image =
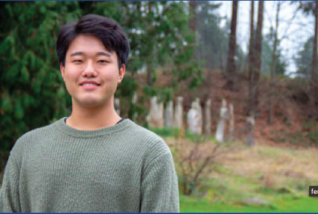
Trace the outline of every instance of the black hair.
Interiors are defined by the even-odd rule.
[[[124,32],[118,23],[108,18],[102,16],[90,14],[84,16],[77,22],[71,22],[64,25],[60,30],[56,44],[57,54],[58,54],[59,62],[65,67],[65,60],[66,54],[70,44],[74,40],[76,36],[81,35],[91,35],[97,37],[103,44],[105,48],[109,51],[115,51],[117,55],[119,69],[123,63],[126,65],[128,59],[129,53],[129,45],[128,40]]]

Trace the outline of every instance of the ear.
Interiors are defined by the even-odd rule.
[[[118,84],[122,82],[123,79],[125,74],[125,64],[122,64],[121,68],[119,69],[119,73]]]
[[[65,68],[61,62],[60,67],[61,74],[63,78],[64,80],[65,74]]]

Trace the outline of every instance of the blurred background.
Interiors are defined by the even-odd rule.
[[[60,74],[55,44],[60,27],[67,22],[79,20],[81,16],[91,13],[110,17],[121,25],[128,36],[131,49],[126,74],[116,93],[116,108],[122,117],[129,118],[163,137],[173,153],[179,180],[181,212],[317,212],[317,199],[308,197],[308,185],[318,185],[318,66],[317,46],[318,38],[318,3],[309,1],[223,1],[187,1],[181,2],[169,1],[81,2],[71,1],[62,2],[46,1],[31,2],[0,2],[0,171],[3,172],[10,151],[16,140],[27,131],[49,124],[63,117],[69,116],[71,111],[71,99],[67,92]]]

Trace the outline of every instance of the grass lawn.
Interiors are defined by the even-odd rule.
[[[243,213],[250,212],[264,212],[268,213],[283,212],[296,212],[300,213],[303,212],[307,212],[318,213],[318,198],[301,197],[296,199],[291,197],[285,197],[279,198],[269,205],[242,205],[220,202],[213,202],[206,199],[198,199],[181,196],[180,199],[180,211],[186,213],[201,212],[245,212]]]
[[[277,147],[263,144],[259,144],[251,148],[238,143],[240,148],[219,158],[210,166],[211,172],[208,176],[204,178],[196,192],[189,196],[184,196],[180,191],[180,206],[181,212],[264,212],[269,213],[292,212],[305,212],[318,213],[318,198],[308,197],[309,186],[318,186],[318,148],[301,148]],[[166,141],[174,152],[174,143],[172,138],[167,138]],[[174,156],[176,168],[178,170],[178,155]]]

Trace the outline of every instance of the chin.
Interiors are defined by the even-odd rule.
[[[94,98],[86,98],[84,99],[80,99],[76,101],[78,105],[85,107],[92,108],[100,106],[104,105],[106,105],[104,104],[108,102],[105,100]]]
[[[80,105],[86,107],[95,107],[103,105],[102,104],[102,103],[97,101],[91,100],[87,101],[80,102]]]

